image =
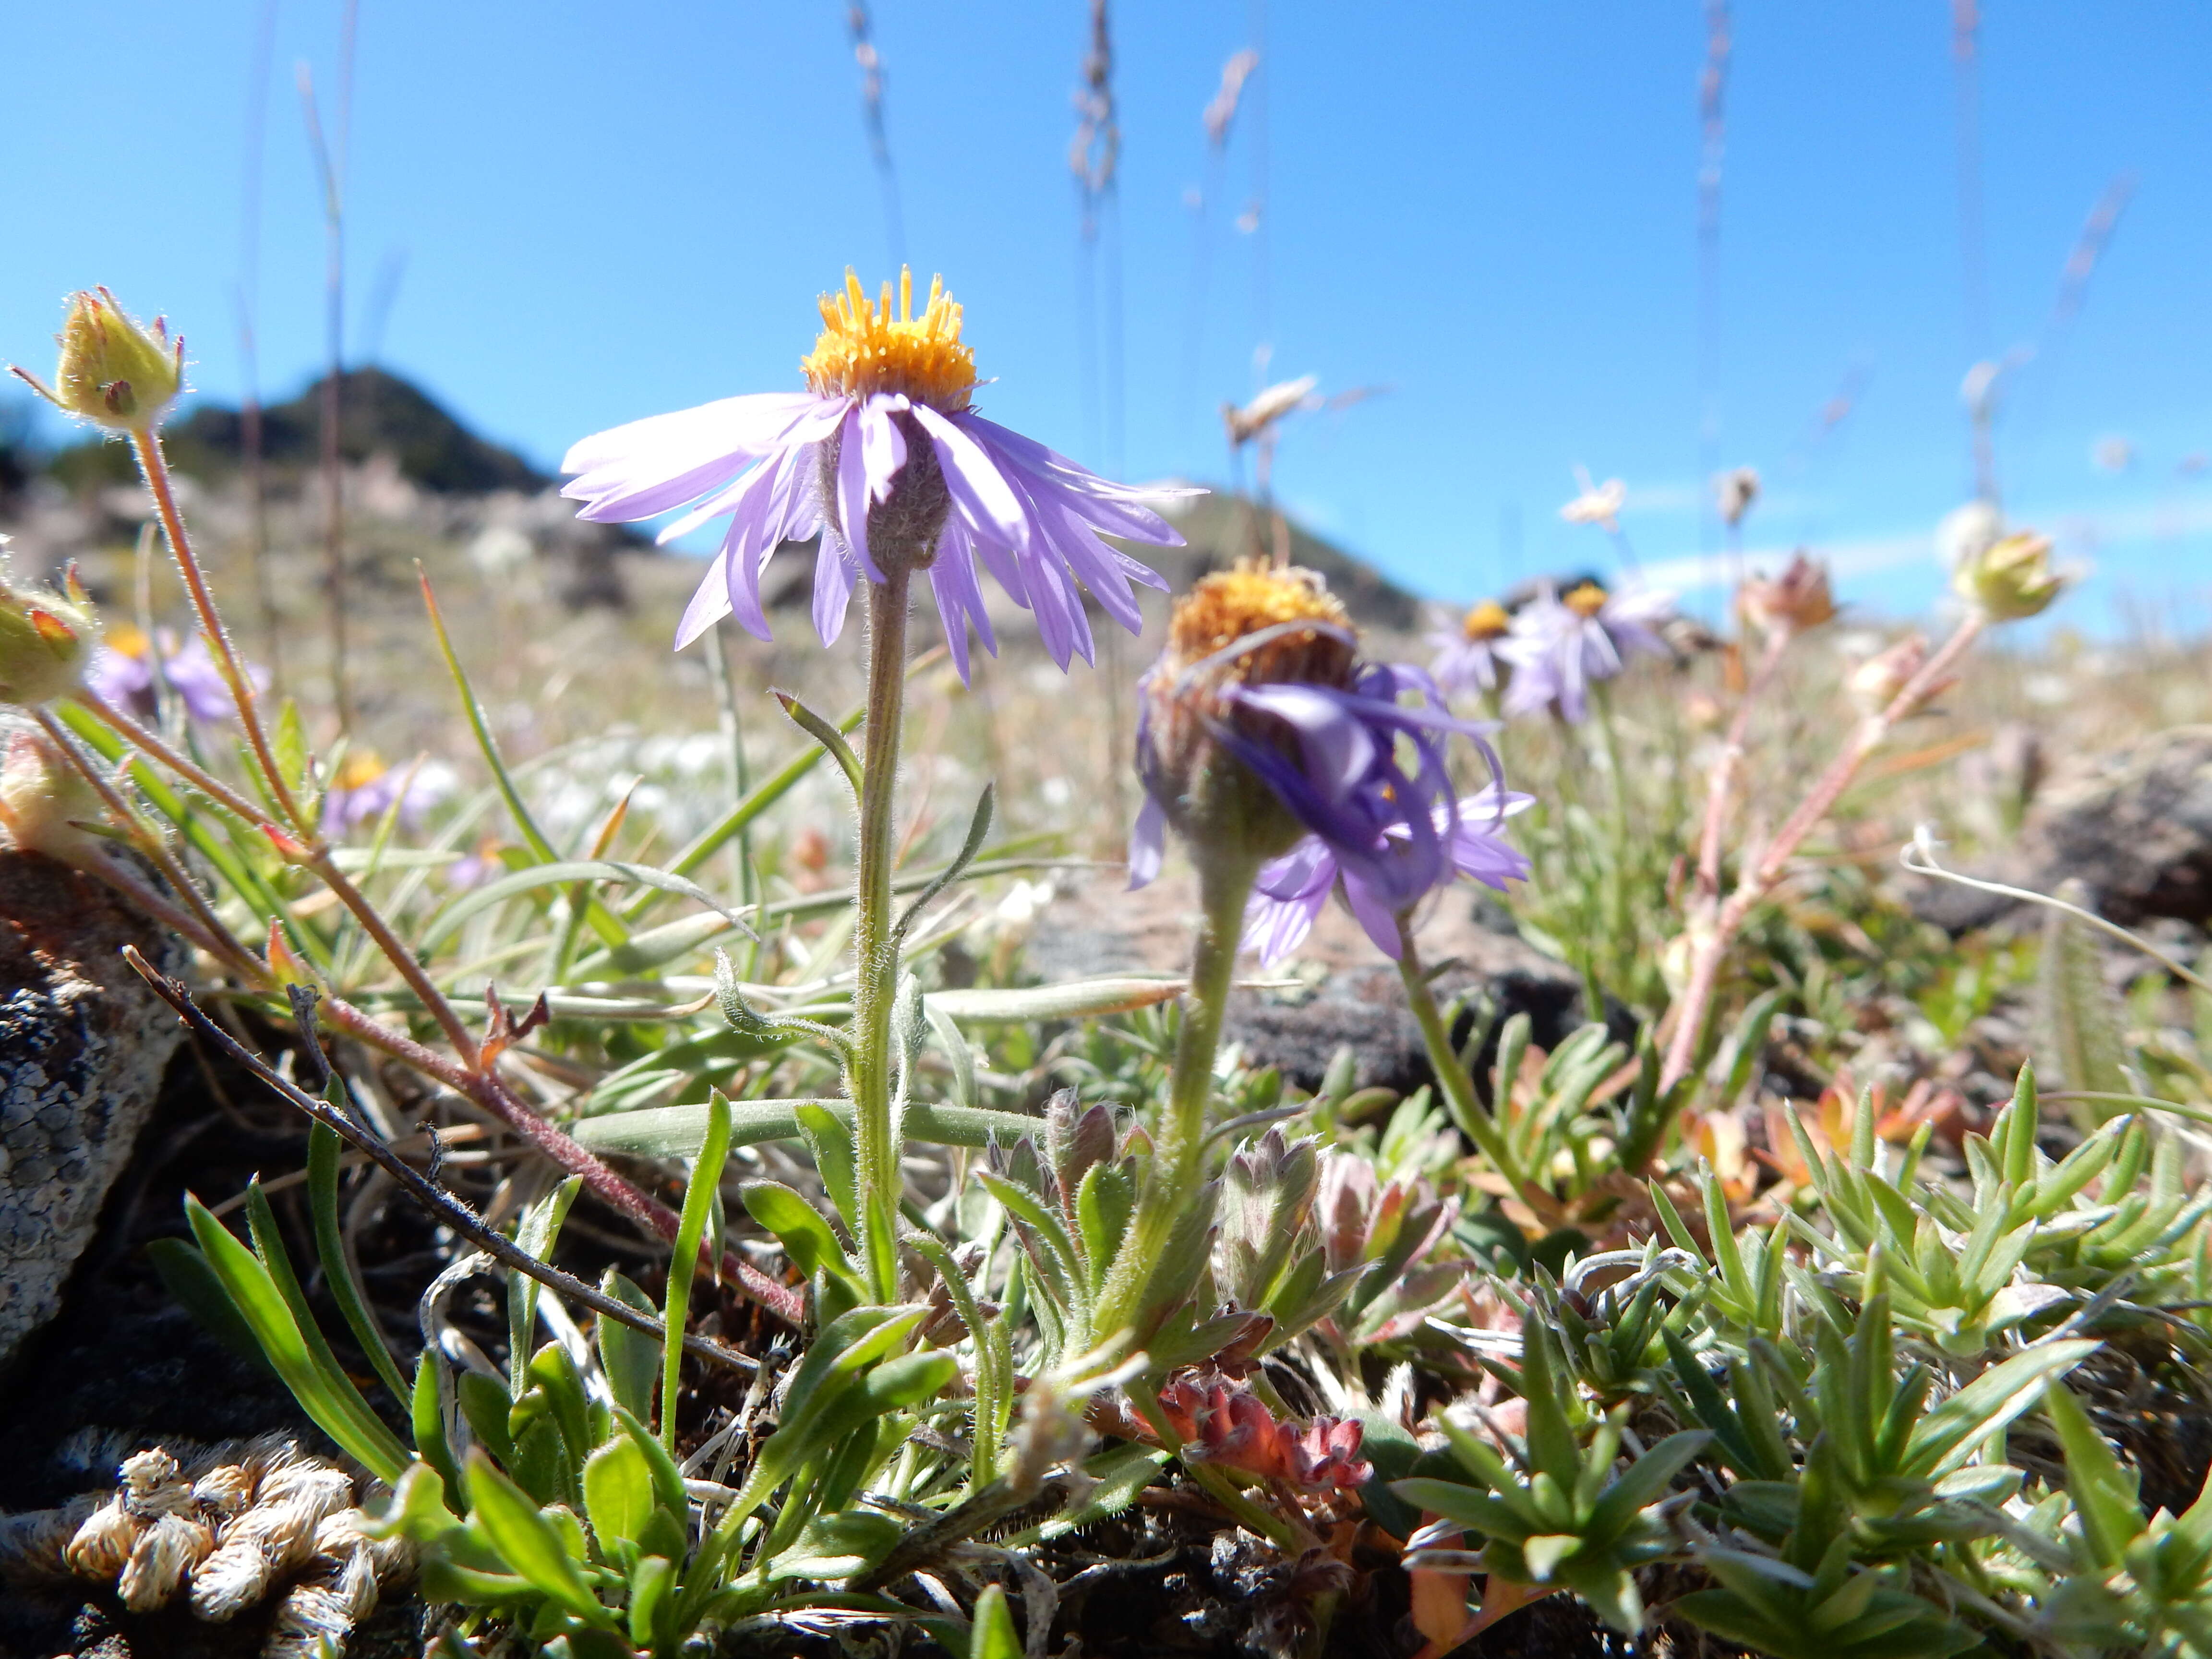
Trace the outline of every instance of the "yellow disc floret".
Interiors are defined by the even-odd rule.
[[[902,269],[896,314],[890,283],[884,283],[880,299],[872,307],[856,276],[849,268],[843,294],[822,296],[820,308],[824,325],[813,350],[800,365],[812,390],[820,395],[863,397],[876,393],[899,393],[944,412],[965,410],[976,381],[972,349],[961,342],[962,308],[945,292],[941,277],[933,277],[921,316],[913,315],[911,270]]]
[[[348,755],[337,771],[334,785],[341,791],[349,792],[362,788],[383,777],[390,769],[374,750],[357,750]]]
[[[1343,606],[1310,571],[1248,564],[1202,577],[1176,605],[1170,621],[1169,655],[1186,665],[1213,656],[1245,637],[1282,624],[1310,622],[1326,624],[1328,629],[1287,629],[1234,660],[1238,678],[1251,682],[1317,679],[1333,684],[1349,665],[1351,648],[1345,640],[1352,624]]]
[[[1577,616],[1585,619],[1595,617],[1609,598],[1605,589],[1594,581],[1584,581],[1565,596],[1562,603]]]
[[[1510,630],[1511,619],[1504,607],[1495,599],[1485,599],[1470,609],[1463,619],[1462,627],[1465,638],[1474,641],[1484,641],[1501,636]]]

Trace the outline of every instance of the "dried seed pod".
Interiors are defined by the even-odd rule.
[[[125,1607],[134,1612],[149,1611],[166,1606],[192,1568],[206,1558],[213,1546],[214,1533],[206,1524],[183,1513],[166,1513],[140,1533],[118,1581],[118,1590]]]
[[[281,1463],[258,1483],[252,1504],[225,1527],[221,1543],[193,1575],[191,1600],[198,1616],[211,1621],[227,1620],[261,1601],[274,1581],[316,1553],[317,1530],[327,1518],[352,1504],[352,1481],[343,1471],[326,1465],[301,1462]]]
[[[80,1526],[64,1552],[68,1567],[82,1577],[103,1579],[112,1577],[123,1570],[143,1523],[130,1511],[125,1498],[119,1493],[94,1510]]]

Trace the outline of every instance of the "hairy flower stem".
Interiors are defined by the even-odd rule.
[[[1495,1119],[1481,1104],[1469,1074],[1454,1048],[1417,951],[1408,915],[1397,918],[1401,949],[1398,966],[1410,1006],[1419,1026],[1430,1061],[1452,1117],[1517,1194],[1526,1180]],[[1497,1097],[1501,1103],[1507,1097],[1513,1080],[1501,1077],[1498,1081]]]
[[[1950,669],[1985,627],[1987,618],[1978,610],[1971,613],[1883,709],[1865,718],[1786,822],[1739,878],[1734,891],[1707,923],[1694,927],[1690,975],[1684,993],[1667,1015],[1671,1030],[1660,1086],[1663,1092],[1690,1072],[1728,949],[1753,908],[1778,885],[1801,843],[1828,814],[1865,763],[1898,723],[1918,709],[1944,682]]]
[[[889,559],[884,583],[868,582],[869,660],[860,794],[854,940],[856,980],[848,1086],[854,1102],[863,1254],[877,1294],[886,1304],[897,1300],[896,1228],[902,1186],[900,1149],[892,1107],[892,1021],[898,982],[898,949],[892,933],[892,881],[896,854],[895,796],[901,743],[910,570],[903,560]]]
[[[1212,1097],[1214,1060],[1249,896],[1258,869],[1258,860],[1217,851],[1200,861],[1201,915],[1188,994],[1182,1001],[1166,1110],[1155,1127],[1154,1152],[1134,1213],[1094,1308],[1091,1339],[1108,1340],[1131,1326],[1143,1311],[1144,1293],[1176,1228],[1202,1183],[1206,1112]]]
[[[306,819],[276,763],[260,720],[254,690],[229,638],[186,533],[178,507],[161,440],[150,428],[133,431],[129,438],[143,476],[155,504],[171,550],[201,623],[202,631],[231,691],[253,761],[293,830],[312,841],[316,827]]]
[[[1616,973],[1635,960],[1638,951],[1632,931],[1629,866],[1630,829],[1627,783],[1609,684],[1601,680],[1591,687],[1602,749],[1606,758],[1610,793],[1610,867],[1606,885],[1609,912],[1609,933],[1614,957],[1608,966]]]
[[[1745,757],[1750,724],[1756,707],[1776,673],[1795,632],[1786,627],[1772,632],[1760,661],[1736,707],[1720,755],[1710,775],[1706,805],[1701,832],[1694,900],[1702,904],[1717,904],[1719,897],[1723,832],[1735,781]]]

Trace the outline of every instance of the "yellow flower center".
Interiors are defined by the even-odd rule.
[[[1510,631],[1510,618],[1503,606],[1493,599],[1486,599],[1469,610],[1463,619],[1463,633],[1469,641],[1480,641],[1496,638]]]
[[[1203,576],[1176,605],[1170,623],[1170,653],[1186,665],[1217,654],[1246,636],[1284,624],[1307,622],[1323,623],[1341,633],[1310,629],[1288,630],[1235,659],[1235,676],[1248,682],[1338,681],[1350,664],[1351,648],[1342,635],[1352,629],[1348,614],[1311,572],[1252,563]]]
[[[811,388],[819,395],[862,397],[876,393],[901,393],[945,413],[965,410],[976,381],[972,349],[960,340],[963,310],[944,290],[941,278],[934,276],[921,317],[913,315],[911,270],[902,269],[896,314],[890,283],[884,283],[879,301],[872,307],[855,274],[848,268],[844,293],[821,297],[820,308],[824,325],[813,350],[800,364]]]
[[[106,630],[102,636],[102,642],[111,649],[127,658],[142,659],[146,655],[149,642],[144,632],[134,625],[126,623],[118,624]]]
[[[1565,595],[1562,603],[1577,615],[1586,619],[1597,616],[1609,596],[1601,586],[1594,582],[1585,581]]]
[[[385,775],[389,769],[374,750],[361,750],[349,755],[339,769],[336,781],[336,787],[347,791],[358,789],[375,781]]]

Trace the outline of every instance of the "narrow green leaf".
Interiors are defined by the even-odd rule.
[[[968,1659],[1024,1659],[1024,1650],[1016,1632],[1004,1589],[995,1583],[987,1586],[976,1601]]]
[[[584,1465],[582,1483],[586,1514],[604,1547],[610,1547],[615,1540],[635,1541],[657,1509],[651,1472],[644,1455],[628,1436],[617,1436],[592,1453]]]
[[[729,1104],[719,1090],[710,1091],[707,1134],[687,1188],[671,1263],[665,1313],[664,1367],[661,1401],[660,1440],[672,1456],[678,1427],[678,1406],[683,1334],[686,1328],[690,1287],[698,1268],[702,1240],[726,1163],[730,1133]],[[712,1257],[719,1262],[721,1240],[713,1240]]]
[[[508,1567],[570,1613],[602,1627],[612,1624],[612,1616],[593,1595],[557,1530],[521,1488],[500,1472],[479,1448],[471,1449],[466,1468],[468,1493],[474,1520]]]

